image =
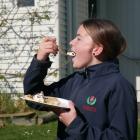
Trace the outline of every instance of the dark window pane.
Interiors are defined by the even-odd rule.
[[[33,6],[34,6],[34,0],[17,0],[17,6],[20,7]]]
[[[96,0],[88,0],[88,6],[89,14],[89,18],[95,18],[96,16],[96,8],[97,4],[96,6]]]

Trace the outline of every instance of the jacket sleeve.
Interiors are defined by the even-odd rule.
[[[40,61],[36,59],[36,57],[35,55],[25,75],[23,83],[24,87],[24,94],[30,94],[32,95],[38,93],[42,91],[44,92],[44,95],[49,96],[61,97],[61,95],[63,92],[63,91],[67,78],[64,79],[58,82],[55,82],[50,85],[45,85],[44,82],[44,78],[46,77],[48,69],[51,65],[49,58],[45,61]],[[28,105],[32,108],[39,110],[47,110],[44,108],[40,105],[34,104],[30,102],[27,102]]]
[[[71,139],[76,140],[137,140],[137,103],[135,93],[135,91],[133,87],[123,83],[118,83],[120,84],[117,84],[115,89],[110,94],[108,98],[108,112],[109,126],[106,126],[104,130],[101,130],[101,129],[97,127],[91,126],[92,125],[87,123],[89,122],[79,116],[66,128],[66,132],[71,136],[74,137]]]
[[[23,83],[24,89],[24,93],[27,94],[34,94],[39,92],[43,90],[44,84],[43,80],[45,77],[47,73],[48,69],[51,65],[51,61],[50,63],[49,58],[45,61],[40,61],[36,59],[36,57],[35,55],[29,67],[26,72],[26,74],[25,74]]]

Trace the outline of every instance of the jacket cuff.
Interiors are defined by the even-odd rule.
[[[69,135],[77,135],[81,133],[81,129],[82,130],[85,128],[86,124],[86,122],[79,116],[77,116],[72,122],[65,130]]]
[[[45,68],[46,69],[50,67],[52,63],[49,58],[49,57],[44,61],[39,60],[36,58],[36,54],[33,58],[32,63],[31,61],[31,65],[33,65],[33,66],[38,68],[39,67]]]

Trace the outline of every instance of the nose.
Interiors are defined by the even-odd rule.
[[[74,43],[74,39],[72,39],[69,43],[70,46],[72,47]]]
[[[72,46],[72,39],[69,43],[70,46]]]

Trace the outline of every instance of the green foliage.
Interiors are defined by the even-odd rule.
[[[138,130],[137,131],[138,135],[137,136],[137,140],[140,140],[140,121],[139,119],[138,126]]]
[[[38,11],[34,11],[32,12],[28,12],[28,13],[30,16],[29,21],[30,19],[31,25],[32,25],[36,23],[42,24],[41,23],[43,19],[50,20],[50,18],[48,14],[48,11],[44,11],[42,16]]]
[[[0,21],[0,27],[6,26],[7,22],[7,21],[8,20],[4,19]]]
[[[0,80],[2,79],[6,79],[5,78],[4,76],[0,74]]]

